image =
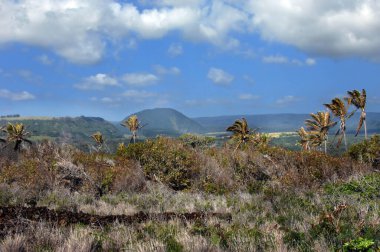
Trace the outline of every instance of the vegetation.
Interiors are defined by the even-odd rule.
[[[131,142],[135,143],[136,141],[137,135],[137,131],[143,127],[140,122],[137,116],[135,115],[131,115],[126,121],[122,123],[122,126],[127,127],[128,127],[132,134],[132,136],[130,142]]]
[[[364,123],[365,139],[367,139],[367,134],[366,115],[366,110],[365,112],[366,104],[366,91],[363,89],[361,93],[357,90],[349,91],[347,92],[349,96],[347,98],[349,104],[353,104],[356,108],[361,110],[361,113],[359,123],[356,131],[356,135],[354,136],[357,136],[360,130]]]
[[[246,144],[253,139],[252,130],[248,128],[248,126],[247,122],[245,118],[240,119],[242,120],[236,120],[233,125],[227,128],[226,131],[229,131],[233,133],[232,138],[232,139],[236,141],[237,145],[235,149],[235,152],[241,145],[245,145]]]
[[[17,145],[12,151],[20,154],[16,160],[4,149],[0,149],[0,251],[250,251],[378,251],[380,247],[379,207],[380,191],[380,175],[375,164],[380,157],[380,137],[376,135],[352,146],[345,154],[334,156],[327,154],[328,131],[337,123],[332,121],[329,112],[318,112],[305,121],[307,129],[302,127],[298,132],[301,137],[300,143],[305,151],[297,151],[271,146],[271,136],[251,131],[245,118],[236,121],[226,130],[232,133],[232,140],[218,146],[213,138],[188,134],[183,135],[179,138],[159,137],[136,142],[137,130],[142,128],[137,116],[132,116],[125,124],[133,133],[129,144],[120,143],[114,147],[115,151],[103,149],[105,139],[100,130],[90,136],[96,144],[96,153],[87,152],[68,144],[49,141],[43,141],[21,148],[29,135],[22,124],[10,124],[2,131],[8,135],[5,141]],[[340,133],[349,117],[347,107],[337,107],[343,101],[337,98],[328,107],[340,121]],[[317,151],[324,144],[325,152]],[[354,103],[347,98],[348,104]]]
[[[16,151],[20,151],[23,143],[26,142],[24,143],[32,144],[32,142],[28,139],[27,138],[30,134],[30,133],[25,131],[25,128],[23,124],[19,123],[14,124],[10,123],[8,123],[8,124],[3,131],[3,132],[7,133],[7,139],[6,141],[10,143],[14,143],[14,150]]]
[[[356,144],[351,145],[348,152],[348,155],[355,160],[357,160],[363,162],[367,162],[371,163],[375,161],[375,159],[380,157],[380,136],[378,135],[373,135],[369,140],[365,140]]]
[[[336,134],[336,135],[340,135],[339,139],[338,140],[338,147],[341,143],[343,139],[344,141],[346,152],[348,149],[348,147],[346,135],[346,121],[349,117],[348,110],[349,103],[345,104],[342,100],[338,98],[334,98],[331,103],[332,104],[325,104],[326,107],[331,111],[334,116],[339,118],[340,126],[339,124],[339,129]]]
[[[315,114],[310,114],[312,118],[313,119],[306,119],[305,123],[310,131],[309,135],[309,141],[311,141],[313,146],[321,146],[323,142],[324,144],[324,149],[326,154],[327,152],[327,145],[328,131],[338,123],[331,121],[331,117],[329,112],[319,112]]]

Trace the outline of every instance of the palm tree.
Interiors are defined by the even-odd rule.
[[[21,150],[21,146],[23,142],[25,142],[29,144],[32,144],[33,143],[29,140],[25,138],[31,135],[30,134],[30,133],[25,131],[25,128],[23,124],[21,123],[11,124],[13,123],[8,123],[7,127],[4,130],[3,128],[3,132],[5,132],[8,134],[7,139],[8,142],[13,142],[15,143],[14,150],[19,152]]]
[[[361,93],[357,90],[348,91],[347,94],[348,92],[349,97],[346,98],[348,102],[348,103],[353,104],[356,108],[361,110],[361,114],[358,126],[356,131],[356,135],[354,136],[357,136],[360,130],[364,123],[365,139],[367,139],[367,134],[366,115],[365,109],[366,105],[366,92],[363,88]]]
[[[91,136],[92,138],[95,142],[97,144],[96,149],[99,152],[102,148],[104,143],[104,139],[102,134],[99,131],[95,133]]]
[[[236,120],[233,125],[227,128],[226,131],[229,131],[233,133],[232,137],[231,138],[237,141],[237,145],[234,151],[235,151],[241,146],[239,145],[245,144],[250,141],[252,137],[251,132],[251,131],[248,126],[247,122],[245,118],[240,119],[242,120]]]
[[[340,122],[340,127],[336,134],[337,135],[341,135],[341,137],[339,138],[337,146],[341,144],[343,138],[344,140],[346,150],[348,150],[346,135],[346,121],[352,114],[352,112],[349,116],[348,112],[348,108],[350,104],[347,100],[347,104],[345,104],[342,100],[338,98],[334,98],[331,103],[332,104],[324,104],[332,113],[334,116],[339,118]]]
[[[297,132],[300,137],[299,144],[301,145],[302,149],[302,150],[307,151],[311,149],[311,141],[310,132],[306,131],[302,126]]]
[[[124,122],[121,125],[125,127],[128,127],[132,134],[132,136],[130,142],[131,142],[135,143],[136,141],[137,135],[137,131],[146,125],[142,126],[136,115],[132,115]]]
[[[307,129],[313,132],[316,132],[318,136],[314,136],[312,137],[314,140],[314,144],[320,144],[316,146],[320,146],[323,142],[324,144],[324,149],[326,154],[327,152],[327,144],[328,132],[330,128],[334,127],[337,123],[337,122],[332,122],[330,113],[326,111],[327,112],[317,112],[316,114],[312,113],[309,115],[313,118],[311,119],[307,119],[305,122]]]

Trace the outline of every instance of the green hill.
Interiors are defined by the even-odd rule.
[[[135,113],[144,126],[139,133],[147,137],[154,137],[160,135],[178,136],[185,133],[200,133],[204,131],[203,127],[195,121],[187,117],[181,113],[173,109],[167,108],[157,108],[153,109],[149,109],[145,110]],[[124,121],[129,117],[127,117],[122,121]]]
[[[0,125],[6,125],[8,121],[12,123],[21,122],[26,126],[27,131],[31,132],[33,139],[39,139],[46,138],[53,139],[64,142],[76,143],[87,142],[91,141],[90,136],[97,131],[102,132],[106,139],[120,138],[122,136],[119,130],[111,123],[99,117],[86,117],[82,116],[80,117],[62,117],[58,118],[50,117],[26,117],[4,118],[0,118]]]

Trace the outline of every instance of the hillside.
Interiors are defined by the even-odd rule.
[[[225,116],[192,118],[197,122],[204,127],[207,132],[222,132],[237,119],[244,117],[246,118],[251,128],[257,129],[262,132],[293,132],[302,126],[304,126],[304,121],[311,117],[307,114],[270,114],[266,115],[239,115]],[[368,112],[367,115],[367,123],[368,133],[372,134],[375,133],[380,133],[380,113]],[[360,113],[357,113],[347,121],[347,132],[352,133],[355,131],[358,121]]]
[[[7,118],[2,118],[0,121],[0,125],[4,125],[9,121],[13,123],[20,122],[26,126],[27,131],[31,132],[32,136],[35,138],[42,138],[46,137],[51,139],[55,139],[61,141],[74,142],[72,143],[84,141],[86,142],[90,141],[90,136],[97,131],[100,131],[108,139],[121,137],[121,134],[115,126],[102,118],[96,117],[86,117],[82,116],[73,118],[69,117],[54,118],[42,117],[29,117]]]
[[[135,113],[138,117],[141,122],[144,126],[141,131],[141,134],[147,137],[154,137],[158,135],[163,135],[178,136],[185,133],[200,133],[204,131],[203,127],[198,123],[179,112],[173,109],[167,108],[157,108],[153,109],[149,109],[145,110]],[[127,117],[122,121],[124,121],[129,117]]]

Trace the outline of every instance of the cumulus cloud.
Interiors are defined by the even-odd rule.
[[[228,73],[221,69],[215,68],[210,68],[208,73],[207,77],[211,80],[216,84],[223,85],[227,85],[230,83],[234,80],[234,76]]]
[[[2,98],[14,101],[32,100],[35,99],[35,96],[32,94],[26,91],[18,92],[20,93],[15,92],[12,92],[6,89],[0,89],[0,98]]]
[[[204,41],[224,47],[232,47],[238,45],[238,39],[229,37],[232,32],[244,32],[244,25],[248,23],[249,15],[240,9],[222,1],[215,1],[205,4],[200,1],[186,1],[188,4],[176,4],[177,1],[157,1],[157,4],[140,10],[137,6],[131,3],[123,3],[113,0],[46,0],[38,1],[28,0],[14,1],[6,0],[1,3],[0,14],[0,44],[16,42],[46,47],[72,62],[82,64],[91,64],[99,61],[102,57],[107,44],[135,35],[143,39],[154,39],[161,38],[172,31],[179,31],[185,38],[196,41]],[[177,55],[182,52],[179,46],[173,48],[172,52]]]
[[[277,41],[295,46],[305,51],[320,55],[331,56],[359,56],[369,58],[380,58],[380,32],[379,34],[380,20],[378,17],[380,13],[380,5],[378,1],[372,0],[365,1],[357,0],[341,1],[319,0],[318,1],[312,0],[268,0],[256,1],[250,0],[246,5],[250,12],[254,14],[252,21],[254,26],[259,30],[263,38],[268,40]]]
[[[301,99],[301,98],[296,96],[290,95],[282,97],[275,101],[275,105],[280,107],[284,107],[292,105],[295,103],[299,102]]]
[[[123,81],[129,85],[134,86],[146,86],[154,84],[160,79],[155,75],[148,73],[126,73],[122,78]]]
[[[219,0],[158,0],[154,1],[140,0],[140,7],[131,2],[111,0],[43,0],[39,1],[29,0],[2,0],[0,11],[0,44],[17,42],[48,48],[72,62],[83,64],[91,64],[101,60],[109,43],[127,40],[132,37],[143,39],[159,39],[172,32],[178,32],[184,38],[191,41],[203,41],[224,48],[237,48],[240,44],[237,33],[246,34],[259,33],[263,39],[292,45],[314,55],[336,56],[358,56],[370,59],[380,59],[380,35],[378,31],[380,26],[380,3],[375,0],[350,0],[346,1],[314,0],[249,0],[245,1]],[[177,55],[182,51],[178,48],[172,52]]]
[[[99,73],[97,74],[86,78],[80,83],[75,85],[76,88],[84,90],[101,90],[107,87],[111,87],[120,86],[120,85],[116,79],[107,75],[108,74]]]
[[[168,53],[173,57],[179,56],[179,55],[183,54],[183,49],[182,45],[178,44],[171,44],[169,48],[168,49]]]
[[[175,67],[166,68],[166,67],[159,65],[155,65],[154,68],[156,73],[160,75],[177,75],[181,73],[181,70],[179,68]]]

